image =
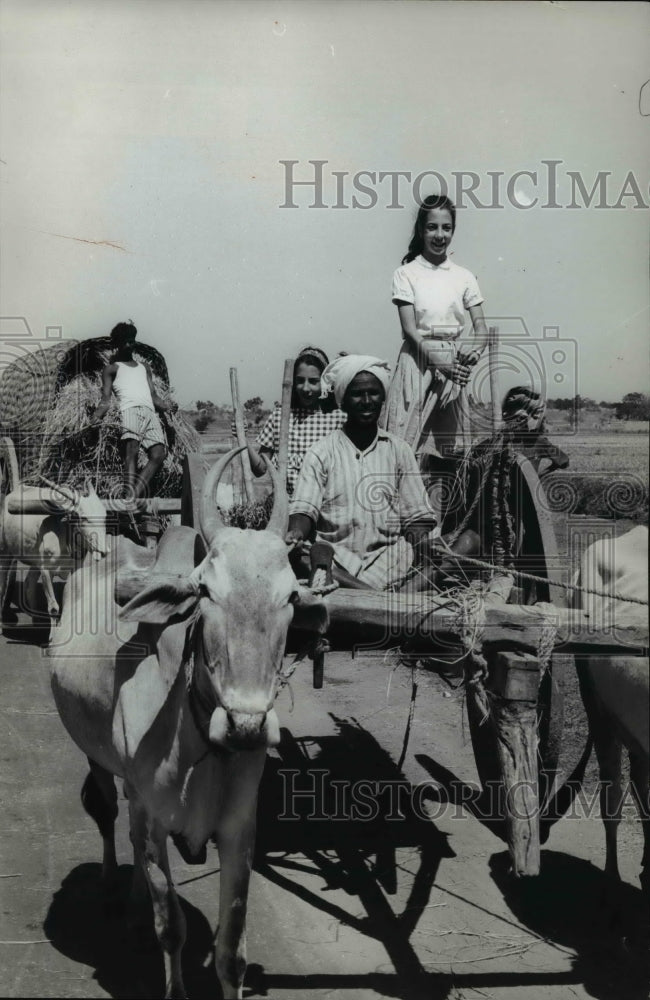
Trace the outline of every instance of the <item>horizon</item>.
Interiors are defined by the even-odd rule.
[[[284,361],[310,341],[333,357],[341,350],[379,355],[394,367],[402,339],[389,285],[412,234],[416,197],[446,187],[459,204],[453,259],[477,274],[486,316],[501,332],[499,391],[527,382],[551,398],[580,395],[611,402],[650,383],[648,256],[650,114],[645,45],[650,15],[646,4],[552,4],[383,2],[305,5],[266,2],[230,3],[72,0],[55,8],[32,0],[3,0],[1,92],[3,225],[1,250],[2,317],[23,317],[38,341],[53,327],[72,340],[106,335],[119,320],[133,318],[141,340],[164,354],[178,402],[229,398],[229,367],[238,367],[242,397],[278,398]],[[439,84],[426,87],[433,52]],[[484,400],[488,381],[477,376],[474,393]],[[461,43],[431,46],[438,36]]]

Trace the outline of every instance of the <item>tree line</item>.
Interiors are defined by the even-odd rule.
[[[631,392],[623,396],[622,400],[614,402],[604,401],[597,402],[593,399],[578,394],[572,397],[548,399],[547,408],[576,414],[582,410],[596,410],[600,409],[613,410],[616,418],[622,420],[650,420],[650,395],[639,392]],[[232,406],[228,404],[216,404],[210,400],[198,400],[194,403],[197,414],[193,421],[195,428],[202,433],[212,422],[229,424],[232,420]],[[249,427],[258,427],[271,411],[264,407],[262,398],[256,395],[243,403],[244,419]]]
[[[201,433],[212,423],[225,423],[229,425],[233,419],[233,412],[232,405],[222,404],[216,404],[210,400],[199,400],[195,404],[197,415],[193,421],[195,429]],[[256,396],[245,401],[243,405],[245,423],[250,427],[258,427],[271,411],[264,408],[262,397]]]
[[[547,403],[547,408],[576,413],[580,410],[586,410],[607,409],[615,411],[615,418],[623,420],[650,420],[650,395],[639,392],[632,392],[623,396],[622,400],[614,402],[602,401],[598,403],[594,400],[580,395],[565,398],[549,399]]]

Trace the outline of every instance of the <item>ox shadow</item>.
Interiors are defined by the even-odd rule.
[[[514,879],[510,873],[510,860],[507,852],[499,852],[490,859],[491,875],[517,919],[539,937],[574,953],[573,970],[575,981],[581,983],[589,995],[600,1000],[648,1000],[648,942],[645,932],[648,916],[641,890],[625,883],[615,888],[602,871],[589,862],[561,852],[546,850],[541,853],[540,876],[530,879]],[[632,934],[641,945],[640,953],[624,949],[622,939]]]
[[[153,912],[148,899],[140,917],[145,929],[134,935],[126,920],[133,865],[121,865],[119,869],[117,891],[108,904],[101,882],[101,864],[85,863],[76,867],[67,875],[54,895],[43,925],[45,934],[58,951],[73,961],[94,969],[92,977],[114,1000],[131,1000],[165,995],[163,958],[153,930]],[[189,996],[221,996],[213,961],[213,933],[204,915],[178,895],[187,923],[187,938],[182,957],[184,979]]]
[[[331,716],[337,729],[336,735],[296,738],[285,728],[275,756],[269,756],[260,792],[255,868],[262,876],[344,926],[350,927],[381,944],[395,973],[296,975],[280,973],[267,974],[260,966],[249,966],[246,982],[249,996],[300,995],[308,989],[374,990],[379,995],[413,1000],[420,997],[436,1000],[449,995],[450,977],[429,975],[424,969],[410,939],[428,905],[441,860],[455,856],[443,834],[437,830],[413,795],[413,788],[385,750],[357,722]],[[355,899],[353,911],[366,911],[358,916],[348,910],[333,893],[336,889]],[[409,849],[409,876],[400,883],[400,871],[405,861],[396,853],[403,848]],[[314,890],[314,875],[322,886]]]

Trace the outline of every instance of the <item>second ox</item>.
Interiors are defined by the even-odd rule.
[[[95,559],[101,559],[108,550],[105,506],[89,482],[86,495],[46,480],[50,488],[47,499],[39,487],[22,486],[3,497],[0,507],[0,618],[4,625],[16,620],[9,606],[11,591],[17,562],[23,563],[30,571],[25,584],[28,588],[32,578],[40,576],[47,604],[48,615],[53,623],[58,619],[60,608],[54,591],[53,577],[77,565],[88,552],[92,552]],[[28,504],[41,505],[47,509],[44,513],[11,512],[13,501],[18,505]],[[35,606],[33,597],[29,605]]]

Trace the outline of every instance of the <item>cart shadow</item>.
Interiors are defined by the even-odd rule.
[[[378,742],[354,720],[342,720],[330,714],[338,730],[333,736],[296,738],[284,728],[276,757],[269,757],[260,793],[255,868],[265,878],[343,925],[381,943],[395,974],[301,976],[266,974],[260,966],[250,967],[246,982],[253,995],[320,987],[375,990],[380,996],[441,998],[449,995],[449,977],[427,975],[409,939],[426,909],[442,858],[455,857],[444,834],[440,833],[414,801],[412,786]],[[331,894],[338,889],[356,900],[352,910],[358,911],[359,902],[365,912],[358,917]],[[398,883],[404,860],[397,852],[409,848],[407,865],[411,872],[406,885]],[[320,889],[312,888],[314,875],[322,883]]]
[[[450,770],[426,754],[414,754],[415,759],[434,781],[437,787],[431,791],[431,798],[437,802],[464,807],[475,818],[501,840],[505,841],[507,837],[506,825],[502,817],[495,815],[495,801],[476,785],[470,785],[459,778]]]
[[[120,865],[117,890],[108,907],[101,881],[101,864],[83,863],[72,869],[53,896],[43,927],[45,934],[57,950],[70,959],[94,969],[93,978],[114,1000],[130,1000],[163,995],[165,986],[162,954],[154,934],[150,903],[146,932],[135,939],[125,922],[133,867],[129,865]],[[190,996],[221,996],[213,962],[213,933],[208,922],[201,912],[179,896],[179,900],[187,922],[187,937],[182,956],[185,983]]]
[[[511,910],[520,922],[543,939],[574,952],[573,971],[589,995],[600,1000],[647,1000],[648,965],[647,958],[640,960],[624,950],[621,944],[622,938],[633,929],[642,927],[647,918],[641,890],[623,882],[612,895],[612,885],[603,872],[590,862],[556,851],[544,850],[541,855],[541,868],[539,877],[528,879],[514,879],[510,873],[510,859],[507,852],[500,852],[489,859],[491,875]]]

